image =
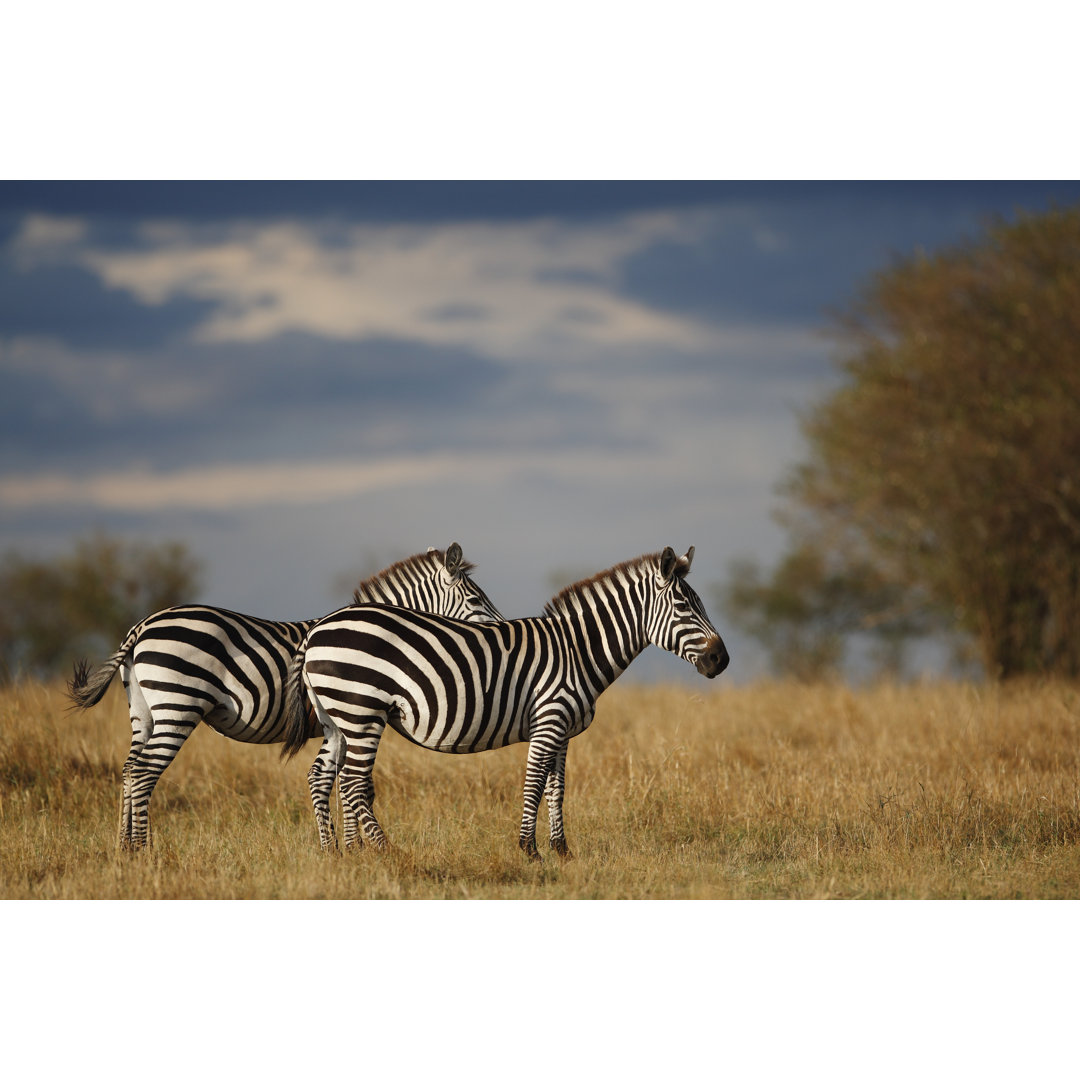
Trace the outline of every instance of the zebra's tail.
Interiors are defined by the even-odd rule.
[[[306,638],[301,644],[290,664],[286,677],[285,722],[285,732],[281,755],[282,759],[289,760],[303,747],[309,737],[313,734],[307,694],[303,679],[303,669],[306,652]]]
[[[137,637],[138,625],[128,633],[121,647],[103,664],[92,672],[88,660],[82,659],[75,662],[73,676],[69,682],[67,692],[73,706],[84,709],[94,706],[102,699],[116,672],[130,654]]]

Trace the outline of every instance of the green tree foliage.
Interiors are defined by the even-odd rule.
[[[813,549],[845,575],[869,564],[880,584],[862,596],[862,620],[887,619],[891,610],[938,620],[971,637],[987,675],[1002,678],[1026,674],[1080,674],[1080,206],[988,224],[982,236],[955,248],[898,262],[875,276],[837,323],[843,385],[803,419],[810,455],[784,488],[795,551]],[[807,595],[804,619],[831,610],[837,599],[828,588]],[[791,590],[783,563],[768,586],[778,595]],[[757,609],[763,621],[778,598],[766,590]]]
[[[183,544],[173,542],[156,545],[126,542],[98,535],[76,541],[71,552],[52,559],[36,559],[9,552],[0,566],[0,674],[10,678],[21,674],[45,676],[67,670],[75,658],[85,655],[102,660],[117,648],[124,634],[137,620],[163,607],[192,600],[201,580],[202,568]]]

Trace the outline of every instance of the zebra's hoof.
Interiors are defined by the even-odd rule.
[[[531,861],[538,862],[542,861],[534,839],[526,841],[519,841],[519,845],[526,856]]]
[[[561,860],[572,860],[574,857],[567,844],[565,839],[550,841],[550,847]]]

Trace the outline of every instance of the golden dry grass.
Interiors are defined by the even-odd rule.
[[[152,803],[156,848],[147,854],[121,856],[114,850],[121,764],[129,744],[125,702],[118,687],[89,712],[68,711],[61,686],[26,683],[0,692],[0,898],[98,898],[520,898],[1080,898],[1080,688],[1060,683],[1021,686],[921,685],[850,689],[836,685],[803,686],[775,683],[690,691],[617,685],[602,697],[593,727],[572,743],[568,761],[567,834],[577,859],[528,864],[516,848],[525,747],[455,758],[420,750],[388,732],[376,767],[377,809],[393,848],[325,856],[317,847],[305,777],[316,743],[283,767],[274,748],[244,746],[199,729],[161,780]]]

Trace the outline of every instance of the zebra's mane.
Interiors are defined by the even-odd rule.
[[[608,569],[565,587],[545,604],[544,615],[571,614],[574,610],[574,599],[586,596],[597,588],[600,584],[609,580],[630,580],[640,577],[642,568],[658,569],[661,557],[660,551],[624,561]],[[676,563],[676,574],[681,578],[689,572],[689,567],[684,558],[680,557]]]
[[[363,594],[365,589],[378,589],[378,586],[397,577],[410,570],[434,559],[442,566],[445,562],[445,550],[433,550],[416,554],[395,563],[364,580],[354,589],[353,602],[357,604],[364,603],[365,599]],[[463,559],[459,566],[460,572],[467,573],[475,569],[475,564]]]

